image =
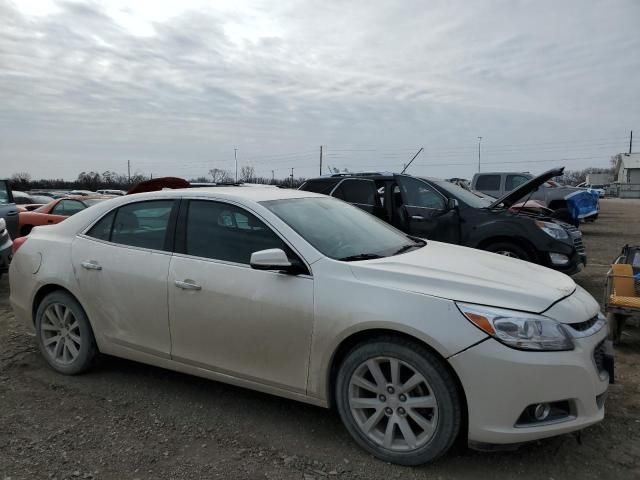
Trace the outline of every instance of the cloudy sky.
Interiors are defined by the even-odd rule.
[[[506,0],[502,1],[370,0],[337,1],[187,0],[112,0],[106,1],[0,0],[0,178],[25,170],[35,177],[75,178],[82,170],[126,172],[127,159],[135,171],[160,175],[198,176],[215,167],[232,170],[235,146],[240,165],[251,165],[261,175],[285,177],[293,166],[296,177],[318,174],[319,145],[325,145],[325,164],[337,168],[398,170],[423,145],[425,149],[409,172],[437,176],[471,176],[477,169],[477,136],[482,136],[482,170],[524,170],[538,172],[559,164],[571,169],[607,165],[611,155],[628,149],[628,131],[635,128],[640,139],[640,0]]]

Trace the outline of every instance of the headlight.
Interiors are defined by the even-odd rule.
[[[569,236],[565,229],[556,223],[540,221],[535,221],[536,225],[542,230],[550,236],[556,239],[561,240],[569,238]]]
[[[503,344],[516,349],[538,351],[558,351],[573,350],[574,345],[570,335],[563,325],[548,317],[540,315],[463,303],[456,304],[465,317],[476,326]]]

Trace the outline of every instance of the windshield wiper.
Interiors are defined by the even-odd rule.
[[[422,243],[421,243],[415,242],[417,243],[409,244],[405,245],[401,247],[396,251],[392,255],[397,255],[405,252],[411,249],[416,248],[420,248],[426,244],[426,242]]]
[[[381,255],[373,253],[360,253],[362,254],[358,254],[344,257],[338,259],[338,260],[343,261],[352,261],[365,260],[383,258]]]

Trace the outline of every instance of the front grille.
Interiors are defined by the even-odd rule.
[[[604,340],[598,344],[594,350],[593,355],[594,360],[598,373],[606,372],[605,363],[605,355],[606,351],[605,342]]]
[[[598,316],[594,316],[594,317],[586,321],[577,323],[568,324],[568,326],[579,332],[583,332],[587,330],[593,326],[598,320]]]
[[[572,239],[575,248],[578,254],[584,255],[586,250],[585,249],[582,238],[582,232],[576,227],[570,224],[563,222],[558,222],[569,234]]]

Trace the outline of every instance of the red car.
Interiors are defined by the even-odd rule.
[[[56,199],[32,211],[19,211],[19,235],[22,236],[28,235],[32,229],[36,226],[59,223],[68,217],[90,206],[113,197],[105,196],[72,196],[63,198]]]

